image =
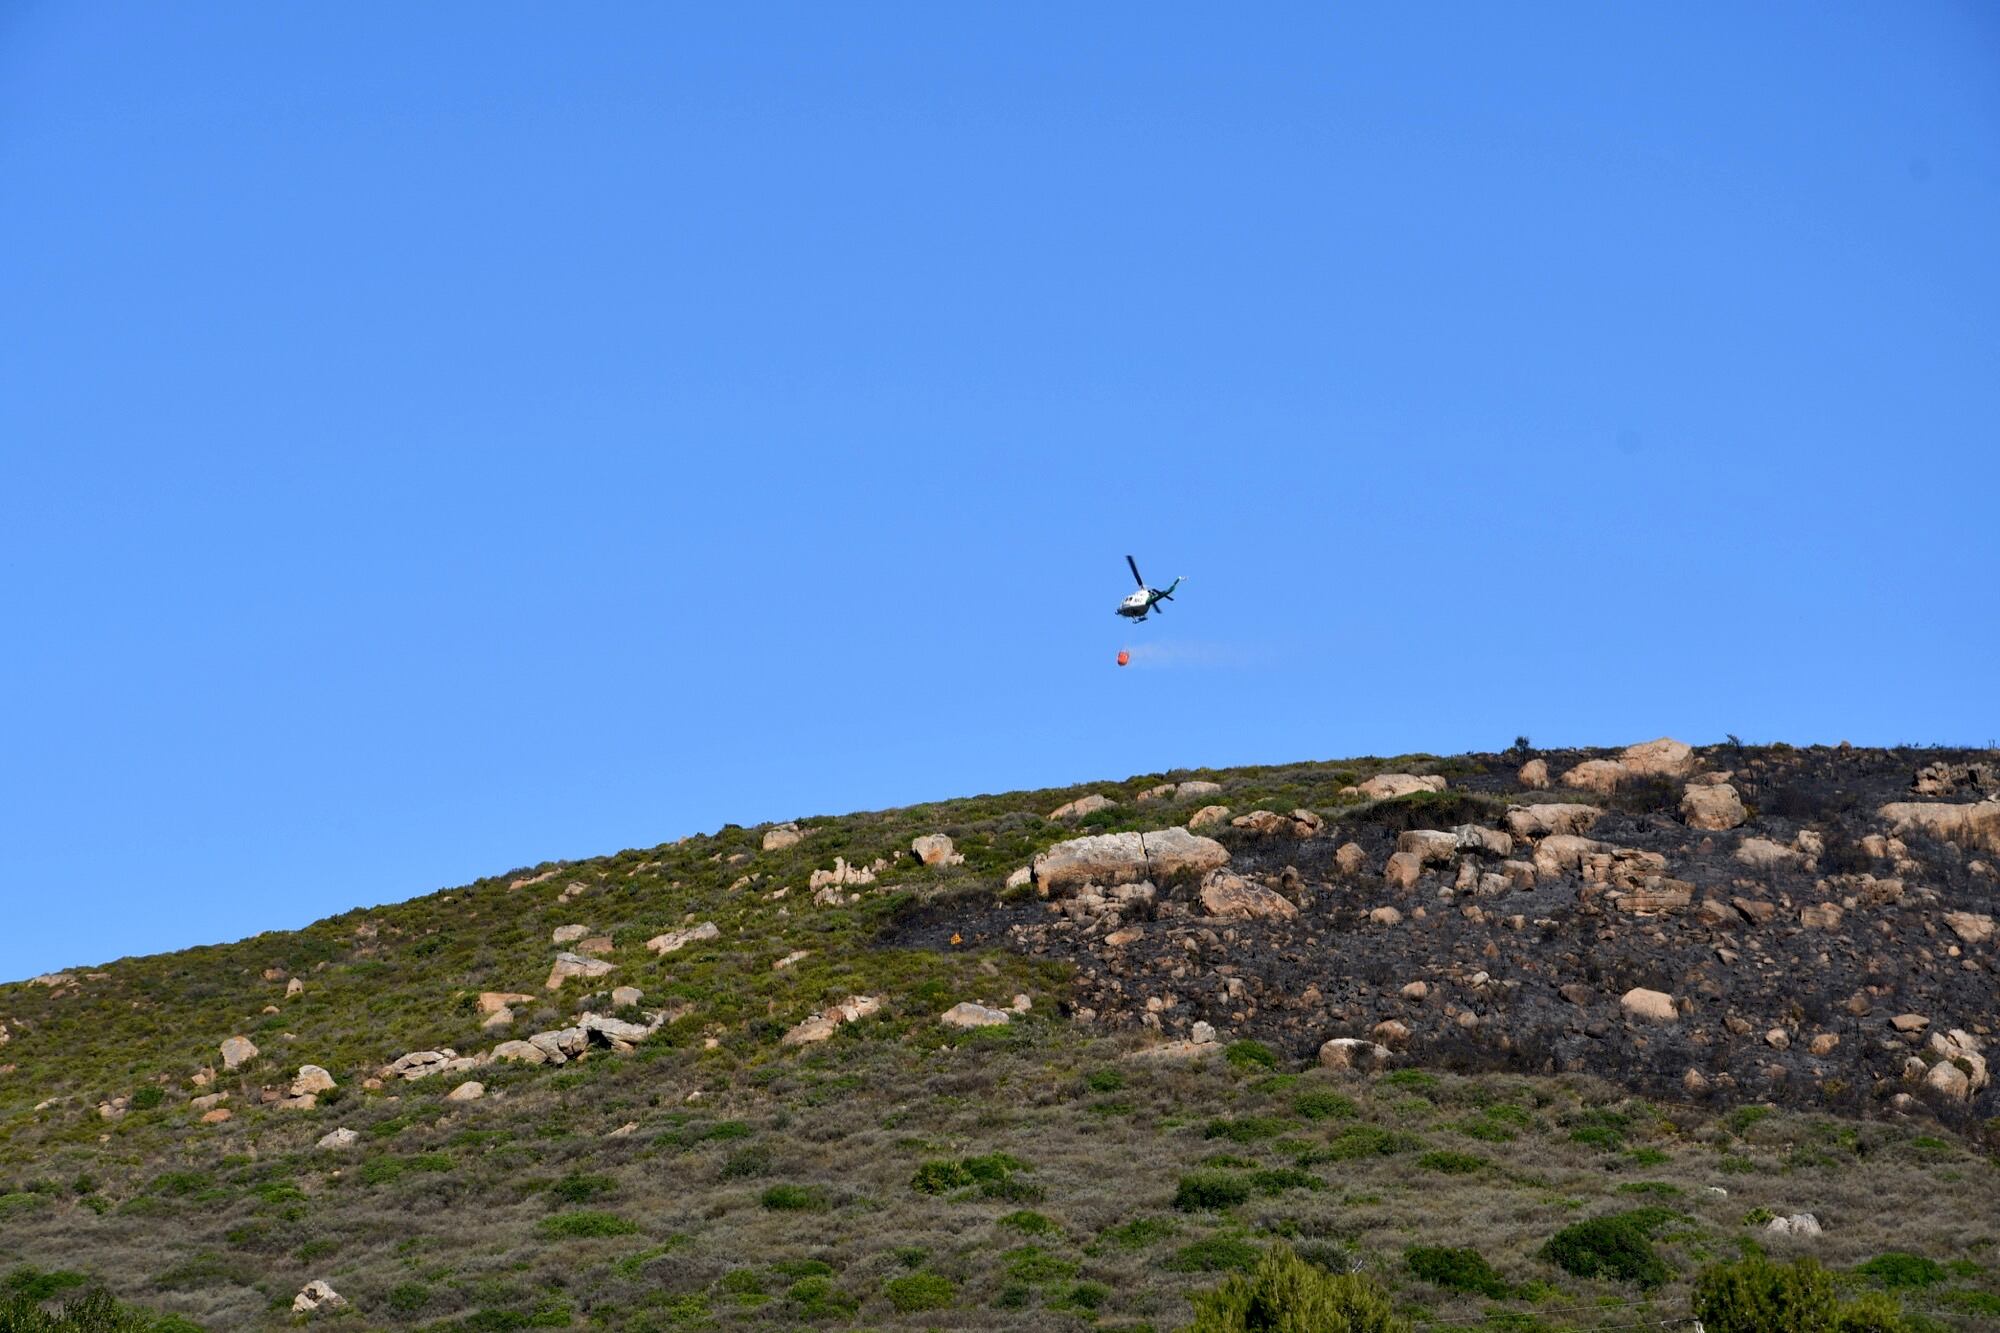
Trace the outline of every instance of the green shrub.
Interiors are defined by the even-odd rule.
[[[921,1163],[911,1179],[911,1188],[921,1193],[938,1195],[969,1187],[974,1183],[972,1175],[961,1162],[935,1160]]]
[[[1696,1280],[1691,1309],[1709,1333],[1833,1333],[1836,1327],[1836,1301],[1831,1277],[1809,1258],[1790,1264],[1776,1264],[1759,1255],[1741,1261],[1714,1266],[1703,1271]]]
[[[1379,1081],[1382,1086],[1399,1088],[1423,1094],[1433,1092],[1441,1085],[1438,1077],[1425,1071],[1405,1068],[1384,1074]]]
[[[1338,1119],[1351,1119],[1359,1116],[1359,1108],[1353,1100],[1341,1094],[1324,1090],[1316,1090],[1301,1094],[1292,1102],[1294,1113],[1307,1120]]]
[[[1414,1150],[1422,1146],[1421,1140],[1407,1133],[1386,1130],[1371,1124],[1356,1124],[1348,1126],[1325,1146],[1302,1155],[1299,1165],[1309,1166],[1319,1162],[1352,1160],[1372,1156],[1385,1156]]]
[[[199,1326],[179,1316],[156,1318],[121,1304],[100,1288],[65,1300],[54,1313],[47,1312],[36,1298],[18,1292],[0,1299],[0,1333],[203,1333]]]
[[[1250,1195],[1250,1184],[1243,1179],[1217,1172],[1195,1172],[1180,1178],[1173,1206],[1180,1211],[1222,1210],[1245,1203]]]
[[[64,1291],[86,1286],[88,1279],[83,1273],[66,1270],[44,1271],[31,1266],[23,1266],[16,1269],[0,1282],[0,1293],[10,1297],[22,1297],[35,1302],[47,1301]]]
[[[1127,1080],[1124,1072],[1115,1068],[1107,1068],[1095,1071],[1086,1077],[1085,1084],[1090,1091],[1097,1093],[1110,1093],[1123,1089],[1126,1085]]]
[[[1897,1299],[1883,1292],[1867,1292],[1848,1302],[1841,1304],[1837,1312],[1834,1325],[1835,1333],[1906,1333],[1910,1326]]]
[[[542,1219],[538,1229],[545,1238],[558,1239],[606,1237],[633,1234],[639,1230],[637,1224],[615,1214],[599,1211],[580,1210],[552,1215]]]
[[[420,1314],[430,1302],[431,1292],[426,1286],[415,1282],[404,1282],[392,1288],[387,1296],[387,1305],[392,1312],[406,1316]]]
[[[1737,1108],[1728,1115],[1726,1122],[1730,1131],[1740,1137],[1758,1122],[1775,1114],[1775,1108],[1768,1106],[1748,1105]]]
[[[1236,1236],[1211,1236],[1178,1249],[1163,1265],[1169,1270],[1185,1272],[1215,1272],[1233,1270],[1250,1271],[1260,1259],[1260,1250]]]
[[[572,1172],[553,1183],[548,1192],[553,1198],[572,1204],[586,1203],[616,1193],[618,1183],[609,1176],[585,1174]]]
[[[136,1090],[130,1097],[130,1109],[137,1111],[156,1109],[162,1104],[165,1098],[165,1090],[156,1085],[149,1085]]]
[[[1444,1150],[1434,1150],[1422,1154],[1416,1161],[1420,1167],[1445,1174],[1462,1175],[1477,1173],[1487,1165],[1486,1159],[1476,1155]]]
[[[787,1298],[797,1305],[804,1317],[810,1320],[830,1318],[849,1318],[858,1310],[859,1300],[835,1286],[829,1276],[808,1276],[795,1281],[787,1290]]]
[[[1225,1051],[1225,1058],[1230,1064],[1239,1068],[1258,1068],[1275,1069],[1279,1063],[1279,1056],[1263,1043],[1252,1040],[1239,1040],[1229,1044]]]
[[[831,1205],[824,1191],[818,1187],[780,1184],[767,1188],[760,1196],[760,1204],[766,1209],[776,1211],[826,1211]]]
[[[1651,1226],[1638,1212],[1606,1216],[1577,1223],[1559,1230],[1543,1247],[1542,1256],[1576,1277],[1605,1277],[1651,1289],[1665,1283],[1672,1272],[1650,1243]]]
[[[1025,1235],[1047,1235],[1059,1233],[1060,1229],[1050,1218],[1030,1210],[1019,1210],[996,1219],[998,1225],[1008,1227]]]
[[[1497,1299],[1505,1299],[1513,1290],[1475,1248],[1416,1247],[1406,1251],[1405,1259],[1412,1273],[1420,1279],[1451,1290],[1478,1293]]]
[[[1088,1281],[1073,1284],[1049,1302],[1049,1308],[1074,1312],[1089,1317],[1100,1309],[1111,1297],[1112,1289],[1103,1283]]]
[[[1107,1229],[1101,1235],[1107,1243],[1122,1249],[1134,1250],[1148,1247],[1176,1233],[1179,1228],[1170,1218],[1137,1218]]]
[[[1395,1315],[1389,1297],[1374,1280],[1360,1275],[1332,1275],[1312,1266],[1282,1244],[1263,1256],[1249,1274],[1230,1277],[1220,1288],[1193,1296],[1196,1317],[1188,1333],[1409,1333],[1411,1323]]]
[[[1231,1119],[1213,1119],[1204,1127],[1203,1137],[1207,1139],[1222,1138],[1238,1143],[1250,1143],[1278,1136],[1293,1127],[1290,1121],[1278,1117],[1258,1116],[1247,1116]]]
[[[772,1152],[768,1146],[761,1144],[752,1144],[733,1153],[723,1162],[720,1173],[724,1179],[752,1178],[769,1174],[773,1164]]]
[[[1006,1273],[1012,1279],[1031,1283],[1050,1282],[1074,1276],[1077,1270],[1076,1264],[1035,1245],[1025,1245],[1006,1252],[1002,1257]]]
[[[1928,1258],[1908,1253],[1891,1251],[1881,1254],[1857,1266],[1855,1272],[1886,1288],[1893,1289],[1913,1289],[1931,1286],[1943,1281],[1947,1276],[1943,1266]]]
[[[898,1312],[907,1313],[948,1308],[955,1300],[956,1286],[950,1279],[936,1273],[915,1273],[884,1283],[883,1292]]]
[[[1025,1162],[1006,1153],[994,1153],[954,1161],[934,1160],[921,1163],[911,1180],[911,1187],[918,1192],[935,1195],[978,1186],[983,1194],[1000,1197],[1017,1197],[1032,1191],[1015,1185],[1011,1178],[1015,1173],[1031,1169]]]
[[[1319,1190],[1324,1188],[1324,1182],[1318,1177],[1303,1169],[1291,1168],[1272,1168],[1253,1172],[1250,1177],[1251,1186],[1259,1193],[1275,1195],[1293,1189]]]

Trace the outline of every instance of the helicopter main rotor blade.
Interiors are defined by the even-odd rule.
[[[1144,590],[1146,586],[1140,573],[1132,556],[1128,554],[1127,561],[1129,566],[1140,589]]]

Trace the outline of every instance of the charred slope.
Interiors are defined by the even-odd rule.
[[[1947,840],[1883,816],[1882,806],[1916,800],[1969,805],[1994,796],[2000,771],[1984,753],[1720,747],[1693,753],[1657,772],[1578,769],[1621,760],[1602,751],[1472,756],[1453,761],[1447,789],[1323,810],[1316,836],[1292,820],[1244,820],[1205,829],[1230,850],[1230,873],[1275,891],[1291,909],[1218,915],[1193,881],[1158,885],[1154,898],[1078,908],[1076,895],[949,918],[970,941],[1002,937],[1014,948],[1077,966],[1076,1013],[1109,1027],[1145,1026],[1179,1038],[1203,1021],[1231,1037],[1257,1037],[1307,1059],[1330,1037],[1372,1038],[1411,1062],[1461,1069],[1591,1072],[1659,1097],[1770,1101],[1853,1113],[1932,1113],[1961,1126],[2000,1114],[1983,1055],[2000,1006],[1991,920],[2000,883],[1978,830]],[[1742,822],[1730,828],[1690,828],[1688,791],[1706,786],[1734,793]],[[1579,834],[1535,833],[1539,804],[1589,805]],[[1635,987],[1672,997],[1675,1017],[1645,1019],[1622,1002]],[[1549,790],[1523,785],[1524,762],[1539,759],[1553,776]],[[1567,774],[1599,790],[1563,790]]]

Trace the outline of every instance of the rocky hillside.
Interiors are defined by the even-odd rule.
[[[1377,1273],[1407,1314],[1430,1327],[1594,1328],[1683,1315],[1693,1273],[1751,1243],[1814,1256],[1927,1320],[1970,1329],[2000,1314],[1989,1045],[1999,1019],[2000,764],[1990,752],[1684,746],[1664,740],[1622,750],[1433,756],[1175,774],[720,832],[588,861],[523,868],[430,896],[212,948],[84,966],[0,987],[0,1289],[36,1298],[91,1285],[214,1330],[338,1316],[350,1327],[1175,1328],[1189,1296],[1283,1236],[1316,1262]],[[1576,1261],[1565,1228],[1602,1218],[1645,1231],[1654,1263],[1617,1273]]]
[[[1077,1017],[1185,1038],[1196,1026],[1271,1040],[1296,1057],[1547,1072],[1591,1070],[1654,1096],[1737,1103],[1746,1099],[1869,1113],[1932,1115],[1968,1127],[2000,1112],[1984,1054],[1997,1020],[1994,907],[2000,891],[2000,765],[1983,756],[1911,757],[1875,751],[1694,749],[1665,739],[1599,758],[1579,753],[1464,758],[1417,773],[1378,775],[1338,793],[1330,809],[1241,812],[1206,803],[1178,831],[1064,842],[1036,859],[1033,882],[1044,901],[912,921],[908,938],[932,941],[942,928],[1078,967]],[[1217,800],[1212,783],[1140,793],[1161,808]]]

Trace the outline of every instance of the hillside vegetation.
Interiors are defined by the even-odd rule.
[[[1810,1258],[1843,1327],[2000,1327],[2000,1112],[1984,1061],[1995,1024],[2000,773],[1990,752],[1737,747],[1542,752],[1184,772],[721,832],[590,860],[523,868],[421,898],[224,945],[73,969],[0,988],[0,1331],[100,1287],[128,1308],[102,1327],[250,1329],[332,1320],[345,1328],[876,1329],[1237,1328],[1268,1288],[1423,1329],[1604,1329],[1686,1318],[1699,1295],[1745,1288],[1730,1260]],[[337,1293],[314,1313],[293,1308],[310,1282]]]

